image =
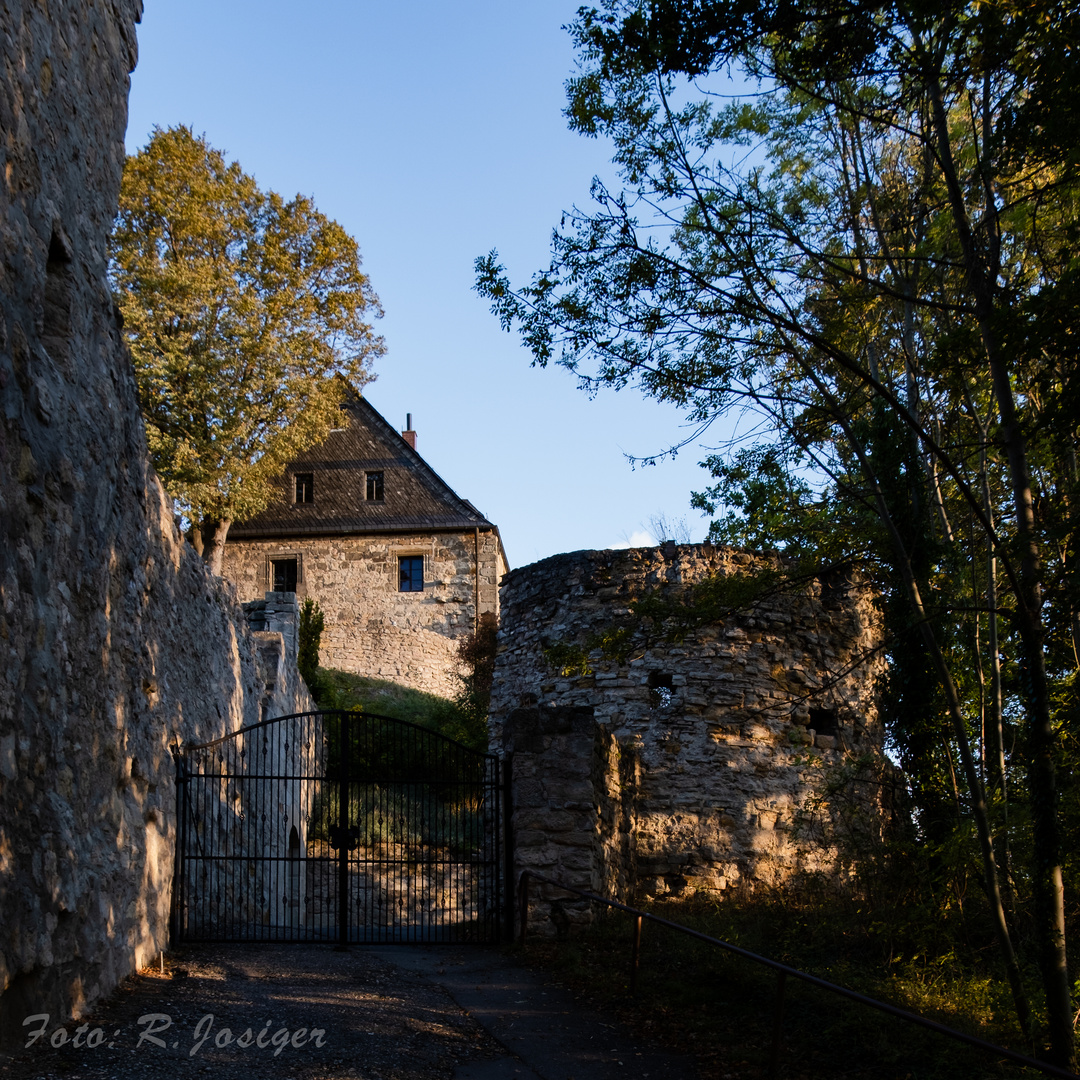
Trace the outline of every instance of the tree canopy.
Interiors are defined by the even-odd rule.
[[[1034,1038],[1011,910],[1031,896],[1053,1056],[1063,1065],[1073,1059],[1059,783],[1075,737],[1080,595],[1076,558],[1078,384],[1075,357],[1080,302],[1077,11],[1073,5],[1000,1],[903,4],[882,0],[608,0],[599,8],[582,8],[572,27],[581,67],[568,86],[570,127],[611,141],[622,190],[593,181],[591,208],[570,211],[553,237],[552,263],[524,286],[513,287],[494,253],[477,261],[478,286],[506,327],[518,329],[538,363],[561,362],[591,385],[629,386],[680,405],[703,424],[733,409],[750,408],[764,421],[761,442],[709,458],[715,484],[695,497],[719,541],[779,547],[810,562],[857,558],[877,574],[891,636],[889,685],[882,703],[927,831],[951,811],[970,823],[1021,1027]],[[753,92],[731,99],[729,71],[747,79]]]
[[[320,441],[336,423],[346,387],[337,374],[357,388],[372,379],[371,364],[385,349],[369,320],[383,312],[361,264],[357,242],[302,194],[287,201],[275,192],[262,192],[253,178],[184,126],[155,130],[147,146],[127,160],[110,251],[110,275],[134,364],[152,460],[167,489],[192,524],[193,539],[217,574],[229,525],[264,510],[270,495],[269,483],[296,453]]]

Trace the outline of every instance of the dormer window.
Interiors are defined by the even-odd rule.
[[[295,476],[295,502],[298,504],[313,503],[313,473],[297,473]]]
[[[380,502],[384,500],[384,476],[383,472],[366,472],[366,499],[369,501],[376,501]]]

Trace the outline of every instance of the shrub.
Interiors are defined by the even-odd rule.
[[[306,598],[300,610],[298,653],[298,670],[315,697],[315,686],[318,681],[319,657],[321,634],[324,628],[324,618],[318,603],[311,598]]]

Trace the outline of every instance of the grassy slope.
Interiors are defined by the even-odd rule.
[[[387,716],[432,728],[477,750],[487,751],[486,719],[471,714],[469,710],[453,700],[416,690],[388,681],[361,676],[340,670],[320,667],[310,688],[318,706],[323,709],[358,709],[365,712]]]

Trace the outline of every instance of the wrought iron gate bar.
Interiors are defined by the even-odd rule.
[[[372,713],[320,712],[296,714],[252,725],[221,739],[185,748],[177,757],[178,843],[173,926],[176,940],[339,941],[343,942],[499,940],[505,928],[503,781],[498,760],[415,724]]]

